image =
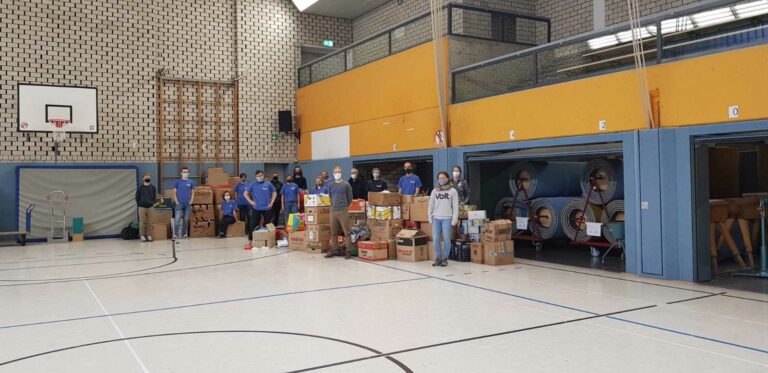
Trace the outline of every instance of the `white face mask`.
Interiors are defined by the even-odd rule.
[[[380,177],[380,174],[378,173],[374,173],[373,176],[376,180],[377,179]]]
[[[356,179],[358,175],[356,174],[351,174],[351,178],[354,179]]]
[[[340,173],[334,173],[334,176],[335,180],[341,180],[342,176],[342,174]]]
[[[453,171],[453,177],[455,178],[459,178],[461,174],[461,173],[457,171]]]
[[[256,178],[258,182],[262,182],[264,181],[264,177],[262,176],[257,176]]]
[[[189,172],[182,172],[181,175],[184,180],[185,178],[185,180],[189,178]]]
[[[228,195],[227,195],[223,197],[225,198],[224,199],[228,201],[232,198]]]

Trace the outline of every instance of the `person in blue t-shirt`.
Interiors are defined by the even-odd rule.
[[[244,173],[240,173],[240,181],[234,188],[235,195],[238,212],[238,216],[239,220],[245,222],[247,227],[249,219],[251,209],[248,201],[245,197],[245,193],[249,185],[247,182],[247,175]]]
[[[193,191],[195,187],[195,183],[189,179],[189,171],[188,167],[182,167],[181,172],[181,179],[176,181],[174,185],[174,191],[173,196],[175,204],[174,212],[175,226],[173,238],[175,239],[182,238],[188,238],[188,234],[191,206],[194,199]]]
[[[286,179],[286,183],[282,187],[280,192],[282,203],[282,209],[284,212],[284,221],[287,223],[289,215],[298,211],[298,202],[300,187],[294,182],[293,178],[290,174]]]
[[[405,162],[404,167],[405,171],[405,175],[401,177],[398,183],[398,186],[402,195],[416,195],[420,194],[422,185],[420,178],[417,175],[413,174],[413,167],[411,162]]]
[[[235,215],[235,210],[238,204],[232,198],[231,192],[227,191],[224,194],[224,200],[221,205],[222,217],[219,223],[217,235],[220,238],[225,238],[228,227],[238,221]]]
[[[255,174],[256,176],[256,182],[250,184],[245,193],[245,196],[251,206],[251,220],[248,229],[248,243],[244,249],[248,250],[252,249],[253,231],[258,227],[260,228],[271,222],[271,213],[277,194],[275,188],[271,182],[264,180],[264,174],[262,170],[257,170]]]
[[[328,188],[322,176],[318,176],[316,179],[315,186],[310,192],[310,194],[314,195],[321,194],[328,194]]]

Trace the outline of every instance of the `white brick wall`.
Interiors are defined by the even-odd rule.
[[[673,9],[682,6],[702,2],[695,0],[645,0],[638,2],[640,6],[640,13],[641,17],[650,15]],[[606,25],[611,25],[627,21],[628,19],[627,0],[606,0]]]
[[[240,90],[241,162],[273,162],[293,160],[296,143],[290,137],[274,143],[270,136],[277,128],[277,110],[293,109],[300,44],[319,44],[327,36],[342,46],[349,44],[352,38],[351,21],[298,13],[289,0],[199,0],[192,2],[176,0],[78,0],[64,1],[36,0],[0,0],[0,126],[0,161],[53,161],[50,134],[31,134],[29,139],[16,131],[16,85],[20,82],[44,84],[94,86],[99,89],[99,133],[68,140],[58,160],[82,162],[156,162],[156,90],[154,77],[158,68],[166,67],[170,76],[196,79],[227,80],[236,75],[238,62],[243,79]]]

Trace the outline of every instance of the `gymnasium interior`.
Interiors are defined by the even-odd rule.
[[[768,372],[768,104],[768,0],[102,0],[0,0],[0,372],[717,372]]]

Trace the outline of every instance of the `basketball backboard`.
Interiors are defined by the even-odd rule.
[[[81,87],[59,86],[27,84],[18,84],[18,130],[22,132],[54,132],[54,121],[66,121],[66,131],[70,133],[98,133],[97,89],[92,87]]]

